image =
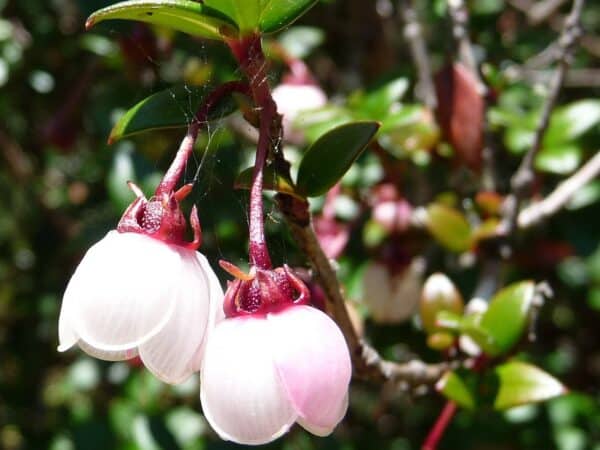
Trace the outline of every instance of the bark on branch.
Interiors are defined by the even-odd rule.
[[[585,0],[574,0],[572,9],[564,24],[564,28],[558,41],[560,49],[558,63],[549,91],[548,95],[542,108],[542,112],[535,132],[532,145],[522,160],[519,167],[511,179],[511,193],[506,200],[504,208],[504,218],[502,226],[502,233],[507,236],[511,236],[517,228],[519,211],[523,200],[528,193],[534,178],[534,172],[533,167],[535,158],[539,152],[550,120],[551,113],[555,106],[568,69],[571,64],[577,42],[582,33],[580,20]]]
[[[600,150],[574,174],[566,180],[561,183],[557,188],[544,199],[529,206],[520,212],[518,219],[518,225],[519,229],[525,229],[536,225],[560,211],[568,202],[576,192],[600,174]]]

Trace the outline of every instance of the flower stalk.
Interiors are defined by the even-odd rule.
[[[231,81],[223,84],[214,89],[207,97],[194,117],[180,146],[174,159],[155,192],[155,197],[160,197],[173,191],[179,180],[192,153],[201,125],[207,122],[209,114],[222,98],[233,92],[238,92],[248,94],[249,90],[247,83],[240,81]]]
[[[448,401],[445,405],[436,422],[427,437],[422,447],[422,450],[436,450],[437,447],[447,427],[456,413],[457,409],[456,403],[452,401]]]
[[[259,137],[250,193],[249,218],[249,248],[250,264],[262,269],[271,269],[272,265],[265,239],[262,190],[263,186],[264,167],[272,144],[279,139],[280,127],[278,126],[279,118],[276,105],[272,97],[268,81],[267,67],[268,65],[261,46],[261,39],[259,35],[251,35],[238,39],[229,39],[227,42],[234,56],[248,79],[250,91],[259,115]]]

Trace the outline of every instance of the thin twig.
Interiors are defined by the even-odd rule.
[[[576,192],[600,174],[600,150],[593,157],[574,174],[566,180],[561,183],[555,190],[544,199],[538,202],[533,204],[521,211],[518,217],[518,223],[519,229],[524,229],[529,228],[538,224],[559,211],[566,205]]]
[[[580,20],[585,0],[574,0],[572,9],[564,24],[564,28],[558,41],[561,49],[558,68],[557,68],[545,102],[543,106],[541,116],[536,129],[532,145],[522,160],[519,167],[511,179],[511,193],[505,202],[504,215],[501,231],[504,235],[510,236],[516,230],[518,216],[521,204],[528,191],[534,179],[533,163],[541,147],[542,141],[549,124],[551,113],[555,106],[567,71],[571,64],[577,41],[582,34]]]
[[[531,25],[536,25],[540,24],[544,22],[559,10],[560,7],[568,1],[566,0],[545,0],[543,1],[539,1],[533,4],[530,8],[527,15],[528,16],[528,20]]]
[[[572,69],[567,72],[563,84],[563,88],[595,88],[600,87],[600,69],[588,68]],[[534,70],[526,66],[511,66],[502,71],[508,80],[513,81],[524,80],[532,84],[548,84],[553,75],[553,71],[549,70]]]
[[[436,108],[437,104],[437,100],[434,87],[430,61],[422,32],[422,28],[413,4],[413,0],[400,0],[399,7],[404,25],[404,37],[408,41],[412,58],[417,68],[418,82],[415,91],[416,97],[432,110]]]
[[[458,46],[458,53],[460,61],[468,67],[477,81],[479,91],[482,96],[486,95],[487,89],[480,75],[472,44],[469,37],[468,26],[469,14],[464,0],[447,0],[448,10],[452,23],[452,30],[454,38]]]

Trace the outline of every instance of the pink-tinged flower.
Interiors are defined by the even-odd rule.
[[[139,356],[146,367],[161,380],[170,383],[181,383],[200,368],[208,332],[222,316],[223,293],[217,278],[204,256],[195,250],[201,238],[196,213],[192,212],[192,224],[195,230],[195,241],[189,244],[183,243],[183,233],[186,223],[179,208],[178,201],[189,189],[147,200],[136,190],[140,196],[125,213],[118,227],[89,249],[74,273],[65,292],[59,320],[59,351],[64,351],[77,344],[87,353],[98,358],[112,361],[130,359]]]
[[[281,436],[296,422],[312,433],[321,436],[329,435],[344,416],[348,406],[348,387],[351,376],[350,356],[343,336],[336,324],[326,314],[306,304],[308,291],[301,281],[286,267],[273,270],[253,269],[249,275],[230,284],[225,300],[225,311],[228,318],[217,324],[207,345],[204,363],[201,372],[201,399],[205,416],[211,425],[222,438],[244,444],[264,444]]]
[[[407,230],[410,226],[412,211],[412,207],[400,194],[395,186],[390,183],[385,183],[375,187],[372,194],[373,213],[372,211],[373,220],[383,227],[389,233],[401,233]]]
[[[282,115],[282,123],[285,139],[296,144],[300,144],[305,140],[302,132],[297,126],[296,121],[300,113],[323,107],[327,104],[327,97],[321,88],[313,84],[284,83],[273,89],[272,95],[274,100],[277,105],[278,112]]]
[[[400,323],[411,317],[416,311],[420,296],[423,283],[423,262],[417,259],[410,264],[398,270],[378,262],[370,263],[365,270],[363,277],[363,298],[370,311],[373,321],[380,323]]]

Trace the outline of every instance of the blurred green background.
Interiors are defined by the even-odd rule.
[[[219,440],[202,417],[196,376],[178,387],[163,385],[142,368],[126,362],[108,363],[89,358],[79,350],[57,353],[57,322],[63,289],[84,251],[114,226],[132,197],[124,182],[134,180],[150,193],[168,164],[184,130],[153,132],[108,146],[106,139],[118,115],[149,94],[176,83],[213,86],[236,75],[234,63],[224,46],[137,24],[113,22],[84,33],[86,15],[110,2],[99,0],[0,0],[0,449],[212,449],[237,447]],[[442,449],[521,449],[600,450],[600,245],[600,183],[597,179],[579,192],[567,210],[543,226],[520,237],[516,255],[502,271],[508,281],[528,277],[549,280],[556,294],[541,310],[536,341],[526,347],[526,357],[561,379],[573,392],[555,400],[502,413],[484,407],[475,413],[460,411],[441,444]],[[321,2],[296,24],[309,27],[318,44],[311,49],[311,38],[291,38],[308,55],[306,60],[330,98],[352,110],[358,95],[400,76],[410,83],[403,106],[418,104],[412,93],[416,72],[403,36],[398,4],[389,0],[333,0]],[[498,139],[500,191],[506,192],[508,180],[527,144],[543,94],[538,81],[548,75],[545,65],[524,74],[518,70],[557,37],[555,18],[568,12],[568,3],[545,22],[533,25],[515,4],[529,3],[498,0],[468,1],[476,56],[485,62],[484,71],[497,99],[488,117]],[[186,181],[198,181],[190,201],[198,204],[204,235],[203,251],[214,264],[221,257],[243,266],[246,252],[246,192],[231,189],[237,173],[252,163],[252,148],[229,119],[216,122],[201,137],[195,159],[188,166]],[[444,402],[437,394],[402,395],[367,384],[354,383],[348,415],[332,436],[318,439],[298,427],[268,447],[290,449],[418,449]],[[366,261],[373,257],[372,236],[366,232],[370,187],[383,178],[382,160],[367,152],[343,180],[343,200],[335,204],[339,220],[351,224],[352,240],[340,263],[340,274],[365,324],[365,336],[387,357],[405,359],[414,353],[431,362],[440,358],[425,346],[425,337],[412,320],[382,327],[371,320],[368,306],[361,302],[361,277]],[[600,148],[600,2],[589,1],[584,14],[585,38],[559,101],[562,106],[588,100],[583,114],[567,114],[567,130],[585,121],[581,131],[562,136],[538,167],[545,192]],[[421,127],[416,126],[391,135],[385,149],[403,171],[403,194],[416,206],[447,192],[469,197],[474,189],[460,188],[464,175],[443,156],[432,156],[428,148],[410,148],[406,134],[419,140]],[[416,1],[434,68],[438,70],[451,55],[451,32],[443,1]],[[443,270],[453,278],[467,298],[474,287],[479,265],[465,266],[425,235],[407,236],[429,260],[427,271]],[[269,241],[277,263],[304,264],[273,204],[267,203]],[[183,115],[193,114],[186,99],[176,98]],[[274,85],[284,69],[275,62],[272,81]],[[228,276],[216,270],[223,284]],[[300,150],[291,148],[291,160]]]

